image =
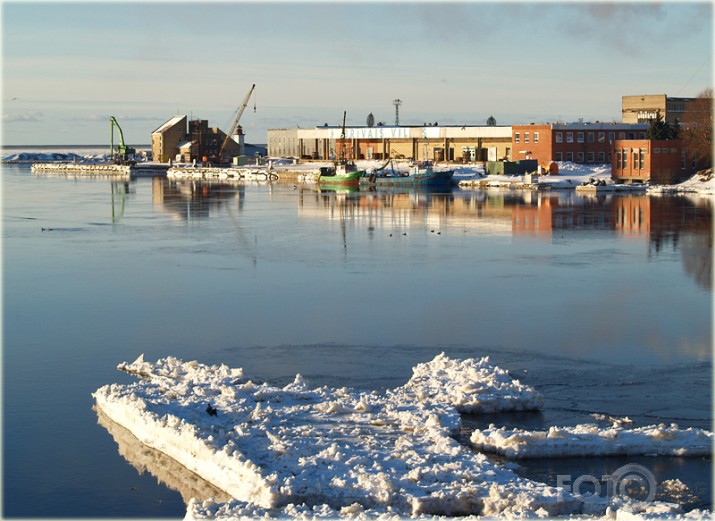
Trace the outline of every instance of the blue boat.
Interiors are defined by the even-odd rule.
[[[383,168],[364,175],[360,179],[360,186],[390,187],[399,186],[432,187],[447,187],[453,184],[453,180],[454,170],[435,170],[431,161],[423,161],[412,164],[407,172],[401,172],[393,170],[387,171]]]

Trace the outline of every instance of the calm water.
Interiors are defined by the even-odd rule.
[[[465,418],[467,428],[490,423],[535,427],[593,421],[592,412],[631,417],[639,425],[664,422],[711,429],[712,335],[712,199],[635,196],[584,198],[572,192],[544,193],[454,191],[450,193],[322,192],[289,184],[237,186],[145,179],[128,182],[33,175],[27,167],[3,166],[3,516],[183,517],[185,487],[204,487],[97,416],[90,393],[106,383],[131,381],[114,367],[143,353],[148,360],[169,356],[237,366],[274,384],[287,383],[299,371],[309,383],[384,389],[407,381],[413,366],[445,351],[454,357],[488,356],[546,396],[545,413]],[[678,477],[699,497],[692,504],[711,506],[710,458],[639,458],[660,480]],[[624,464],[618,457],[531,462],[520,472],[553,483],[557,473],[602,475]]]

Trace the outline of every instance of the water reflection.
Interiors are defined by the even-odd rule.
[[[362,191],[354,188],[322,188],[315,186],[278,185],[278,189],[269,188],[273,201],[282,200],[290,205],[297,201],[299,217],[340,220],[344,229],[345,221],[364,223],[371,234],[378,228],[397,228],[424,227],[437,233],[450,229],[481,234],[533,237],[548,241],[563,238],[566,233],[593,231],[611,233],[625,239],[639,239],[648,240],[648,258],[657,257],[670,245],[673,251],[680,251],[685,272],[702,288],[712,289],[712,199],[703,197],[628,195],[583,196],[571,191],[545,192],[504,190],[431,192],[427,190]],[[230,205],[242,210],[247,193],[245,184],[226,184],[195,181],[172,181],[158,178],[153,180],[153,200],[155,205],[183,220],[206,219],[215,210]]]
[[[179,219],[185,221],[205,219],[209,218],[212,213],[228,205],[233,205],[239,210],[243,210],[245,195],[245,184],[236,184],[194,181],[188,180],[174,181],[156,177],[152,179],[152,202],[154,206]]]

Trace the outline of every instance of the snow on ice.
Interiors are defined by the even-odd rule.
[[[608,501],[588,501],[560,489],[523,478],[514,473],[512,464],[498,465],[481,453],[469,449],[452,437],[460,430],[460,410],[473,412],[538,409],[544,404],[541,395],[486,359],[458,361],[441,354],[430,362],[416,366],[412,378],[402,387],[382,392],[323,387],[310,389],[299,374],[292,383],[282,388],[254,382],[241,369],[183,361],[170,357],[151,363],[140,357],[134,362],[121,364],[117,367],[140,378],[129,385],[111,384],[93,393],[98,411],[133,434],[140,442],[172,458],[233,499],[190,500],[186,518],[238,517],[319,518],[353,517],[366,519],[431,516],[478,515],[517,517],[540,517],[576,514],[609,514]],[[645,506],[633,515],[641,516],[657,507]],[[652,447],[666,440],[666,436],[652,440]],[[667,432],[677,437],[683,434],[676,429]]]
[[[530,431],[519,429],[496,428],[493,424],[487,429],[475,431],[469,440],[479,450],[501,454],[511,458],[581,456],[651,455],[662,456],[701,456],[710,454],[713,440],[713,436],[711,432],[696,428],[680,429],[675,423],[668,426],[662,424],[629,429],[615,425],[609,428],[603,429],[594,424],[583,424],[571,427],[552,427],[546,431]]]
[[[541,410],[543,406],[543,398],[540,393],[512,378],[508,372],[490,363],[488,356],[481,359],[452,360],[443,353],[430,362],[417,365],[413,370],[413,376],[400,391],[413,390],[420,400],[427,400],[440,403],[449,403],[459,411],[465,413],[486,413],[523,410]]]

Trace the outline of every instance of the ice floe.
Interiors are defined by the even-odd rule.
[[[713,437],[711,432],[695,428],[680,429],[675,423],[668,426],[664,424],[633,428],[625,428],[614,422],[613,426],[603,429],[594,424],[583,424],[571,427],[553,427],[544,431],[533,431],[518,429],[497,428],[493,424],[487,429],[474,431],[470,439],[473,446],[479,450],[501,454],[511,458],[583,456],[647,455],[668,456],[698,456],[711,454]]]
[[[489,358],[458,360],[451,359],[442,353],[428,363],[419,364],[413,368],[413,376],[399,391],[412,391],[419,399],[442,403],[449,403],[464,413],[486,413],[523,410],[541,410],[543,406],[543,396],[531,387],[523,384],[510,376],[508,372],[489,362]]]
[[[541,395],[486,359],[453,360],[442,353],[430,362],[416,366],[412,377],[404,386],[382,392],[324,387],[310,388],[299,374],[291,384],[279,387],[253,381],[239,368],[182,361],[169,356],[152,364],[141,358],[117,367],[138,377],[134,383],[105,385],[93,394],[102,423],[127,430],[137,441],[173,459],[190,472],[186,477],[172,478],[200,491],[215,489],[225,496],[188,500],[187,518],[253,518],[257,517],[327,519],[346,517],[361,519],[394,519],[407,517],[466,516],[544,517],[577,514],[608,515],[609,501],[573,495],[563,489],[519,477],[511,464],[500,465],[457,441],[453,435],[461,429],[460,411],[473,412],[538,409],[544,405]],[[137,466],[167,466],[152,452],[124,448]],[[199,486],[193,475],[198,476],[210,484]]]

